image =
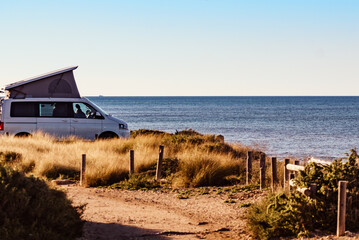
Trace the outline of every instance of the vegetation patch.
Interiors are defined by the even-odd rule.
[[[86,185],[90,187],[104,186],[108,186],[119,182],[124,180],[128,178],[128,171],[127,171],[123,169],[114,169],[110,170],[106,169],[98,169],[93,171],[86,175]]]
[[[23,239],[31,239],[35,240],[50,239],[74,239],[81,236],[83,223],[81,219],[81,215],[83,210],[83,206],[75,208],[71,207],[71,202],[67,199],[65,193],[49,188],[45,182],[34,177],[27,177],[22,173],[0,165],[0,235],[2,240]]]
[[[170,133],[163,132],[163,131],[147,129],[140,129],[136,130],[132,130],[130,133],[130,134],[132,138],[136,138],[137,136],[150,135],[157,135],[164,136],[162,135],[167,135]]]
[[[187,190],[178,191],[179,194],[176,196],[178,199],[187,199],[191,196],[194,195],[192,190],[191,189],[187,189]]]
[[[22,155],[20,153],[9,151],[3,151],[5,152],[0,152],[0,162],[4,164],[9,163],[10,163],[21,160]]]
[[[354,232],[359,230],[359,180],[358,155],[356,151],[352,150],[347,162],[343,163],[339,160],[334,161],[331,165],[323,165],[314,163],[307,165],[304,171],[301,171],[295,181],[299,187],[309,187],[311,183],[317,183],[318,189],[315,198],[310,198],[298,192],[293,192],[287,195],[283,193],[272,195],[265,199],[261,202],[253,205],[250,209],[248,217],[249,219],[249,225],[256,236],[261,239],[269,239],[277,237],[290,236],[308,236],[310,232],[316,230],[329,231],[334,232],[336,229],[338,197],[338,184],[340,180],[344,180],[348,181],[347,192],[347,198],[346,229]]]
[[[156,189],[161,187],[159,183],[152,178],[149,178],[149,176],[142,174],[133,174],[127,179],[118,183],[112,185],[111,188],[117,189],[134,190],[145,190]]]
[[[247,152],[250,148],[243,146],[225,143],[222,136],[201,134],[191,129],[169,133],[155,130],[141,129],[132,132],[131,138],[125,139],[115,139],[91,141],[86,141],[73,137],[65,138],[59,140],[47,134],[41,133],[33,134],[31,138],[17,138],[10,136],[0,136],[0,160],[15,169],[40,177],[45,177],[49,179],[64,178],[78,181],[81,164],[82,154],[86,154],[86,177],[88,186],[108,186],[128,179],[130,150],[134,150],[134,165],[136,174],[145,174],[154,178],[159,154],[159,146],[164,145],[162,172],[162,179],[173,187],[199,186],[218,186],[239,184],[245,175],[245,160]],[[253,150],[254,154],[258,152]]]
[[[243,203],[238,206],[240,208],[246,208],[251,206],[253,204],[249,203]]]

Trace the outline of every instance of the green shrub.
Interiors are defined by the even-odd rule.
[[[74,239],[81,236],[83,222],[81,221],[82,207],[73,208],[70,201],[66,197],[65,193],[49,188],[45,182],[33,177],[27,177],[23,174],[6,167],[0,166],[0,235],[2,240],[23,239],[39,240],[46,239]]]
[[[321,202],[326,205],[325,216],[321,215],[317,218],[324,222],[322,228],[328,230],[335,231],[336,227],[336,223],[338,194],[338,185],[340,180],[348,181],[347,188],[347,201],[346,228],[351,231],[359,231],[359,167],[357,162],[359,158],[357,152],[352,149],[347,161],[343,164],[341,160],[335,160],[331,165],[322,165],[313,163],[306,167],[305,171],[301,171],[296,180],[297,185],[301,187],[309,187],[311,183],[316,183],[318,187],[318,191],[316,197],[316,201]]]
[[[318,229],[324,231],[330,231],[334,232],[336,228],[338,197],[338,184],[340,180],[344,180],[348,181],[347,190],[347,200],[346,229],[350,231],[359,231],[359,169],[357,164],[358,156],[355,150],[352,150],[347,162],[343,163],[339,160],[334,161],[331,165],[324,165],[313,163],[307,165],[304,171],[300,171],[299,175],[295,180],[298,186],[303,187],[309,187],[311,183],[316,183],[318,188],[315,199],[306,196],[297,192],[293,192],[288,195],[282,194],[272,195],[255,205],[250,209],[248,217],[249,221],[249,225],[255,235],[261,239],[268,239],[283,236],[295,235],[299,237],[308,235],[310,231]]]
[[[295,192],[287,196],[284,194],[271,195],[259,203],[253,205],[250,209],[248,217],[250,227],[253,233],[260,239],[273,239],[271,238],[299,235],[303,236],[308,235],[308,230],[314,229],[318,226],[317,221],[315,218],[317,212],[323,210],[322,206],[316,204],[315,200],[305,197],[300,193]]]
[[[240,208],[246,208],[251,206],[253,204],[249,203],[243,203],[238,206]]]

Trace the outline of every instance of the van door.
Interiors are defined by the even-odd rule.
[[[64,137],[69,136],[71,132],[70,127],[70,120],[72,116],[72,109],[71,103],[63,102],[40,102],[39,105],[39,116],[37,119],[37,129],[46,133],[48,133],[57,137]]]
[[[102,131],[103,117],[96,111],[94,107],[86,103],[77,102],[72,103],[72,107],[74,114],[74,118],[71,119],[71,134],[85,139],[95,139]]]

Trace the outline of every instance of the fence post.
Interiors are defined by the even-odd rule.
[[[263,190],[265,187],[265,155],[263,152],[260,157],[260,190]]]
[[[274,192],[275,189],[278,181],[277,178],[277,161],[276,157],[272,157],[271,168],[272,166],[272,179],[271,183],[272,191]]]
[[[287,169],[287,164],[289,164],[290,160],[291,159],[285,159],[284,164],[284,187],[285,191],[289,190],[289,171]]]
[[[130,150],[130,156],[129,169],[129,173],[130,175],[134,173],[134,150]]]
[[[251,183],[252,173],[252,164],[253,156],[252,151],[248,151],[247,157],[246,172],[246,185],[249,185]]]
[[[160,145],[159,150],[159,158],[157,163],[156,174],[156,181],[160,180],[161,176],[162,164],[163,158],[164,146],[162,145]]]
[[[295,160],[294,163],[295,165],[299,165],[300,163],[300,161],[299,160]],[[294,176],[297,176],[298,175],[298,171],[295,171]]]
[[[346,204],[346,193],[347,181],[339,181],[338,192],[338,206],[337,225],[337,236],[341,236],[345,234],[345,224]]]
[[[311,198],[315,198],[316,197],[317,189],[317,184],[315,183],[311,183],[310,186],[310,196]]]
[[[80,173],[80,186],[85,186],[86,182],[86,154],[82,154],[81,170]]]

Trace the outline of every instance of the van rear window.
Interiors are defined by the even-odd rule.
[[[72,107],[72,103],[68,102],[13,102],[11,105],[10,117],[42,117],[59,118],[57,117],[64,118],[69,118],[74,116],[74,112]]]
[[[33,102],[13,102],[11,105],[11,111],[10,113],[11,117],[36,117],[37,103]]]

